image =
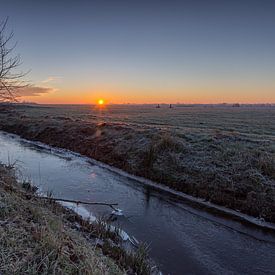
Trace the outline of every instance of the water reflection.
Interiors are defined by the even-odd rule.
[[[145,195],[145,203],[146,201],[145,205],[145,208],[148,209],[149,209],[150,205],[151,191],[151,187],[147,186],[144,187],[145,191],[144,193]]]

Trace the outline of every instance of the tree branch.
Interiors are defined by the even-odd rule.
[[[14,35],[13,31],[6,33],[7,24],[8,22],[8,17],[4,21],[0,22],[0,92],[1,90],[0,97],[0,102],[11,101],[16,101],[16,97],[18,97],[18,93],[20,93],[20,89],[25,88],[29,86],[23,79],[28,72],[26,73],[18,71],[18,67],[22,64],[20,55],[14,55],[13,53],[17,44],[18,43],[10,44],[12,39],[13,39]]]
[[[114,210],[118,210],[113,206],[117,206],[118,204],[119,203],[114,203],[96,202],[91,202],[76,200],[65,199],[59,198],[53,198],[45,196],[37,196],[29,195],[33,198],[40,199],[45,199],[53,201],[71,202],[72,203],[78,204],[95,205],[109,206],[110,207]]]

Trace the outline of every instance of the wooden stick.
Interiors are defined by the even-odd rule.
[[[71,203],[80,204],[95,205],[99,205],[108,206],[115,210],[117,209],[113,206],[117,206],[119,204],[117,203],[112,203],[96,202],[87,202],[78,200],[74,200],[58,198],[54,198],[43,196],[32,196],[31,194],[31,197],[39,199],[46,199],[54,201],[71,202]]]
[[[22,190],[17,190],[11,185],[5,183],[4,181],[0,180],[0,183],[4,185],[6,188],[10,188],[13,190],[15,190],[20,193],[24,195],[32,198],[41,199],[45,199],[54,201],[58,201],[69,202],[77,204],[97,205],[109,206],[110,207],[114,210],[117,211],[117,209],[113,206],[117,206],[119,204],[117,203],[113,203],[95,202],[88,202],[77,200],[64,199],[60,198],[55,198],[44,196],[39,196],[33,195],[30,193],[20,191]]]

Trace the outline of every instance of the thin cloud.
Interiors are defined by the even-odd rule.
[[[23,88],[19,90],[16,94],[17,97],[30,96],[39,96],[43,94],[48,94],[48,93],[56,91],[56,89],[55,88],[47,87],[30,86],[30,87]]]
[[[62,79],[62,77],[55,76],[51,76],[46,79],[40,82],[43,83],[47,83]]]

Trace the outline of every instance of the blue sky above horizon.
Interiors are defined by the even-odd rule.
[[[18,43],[17,50],[22,56],[24,69],[32,69],[28,77],[34,83],[34,87],[26,92],[25,100],[49,103],[93,103],[99,98],[105,98],[108,102],[121,103],[127,102],[136,103],[168,102],[206,103],[229,102],[275,102],[275,1],[267,0],[257,1],[253,0],[209,1],[196,0],[168,1],[64,1],[1,0],[0,18],[9,17],[9,28],[14,30]]]

